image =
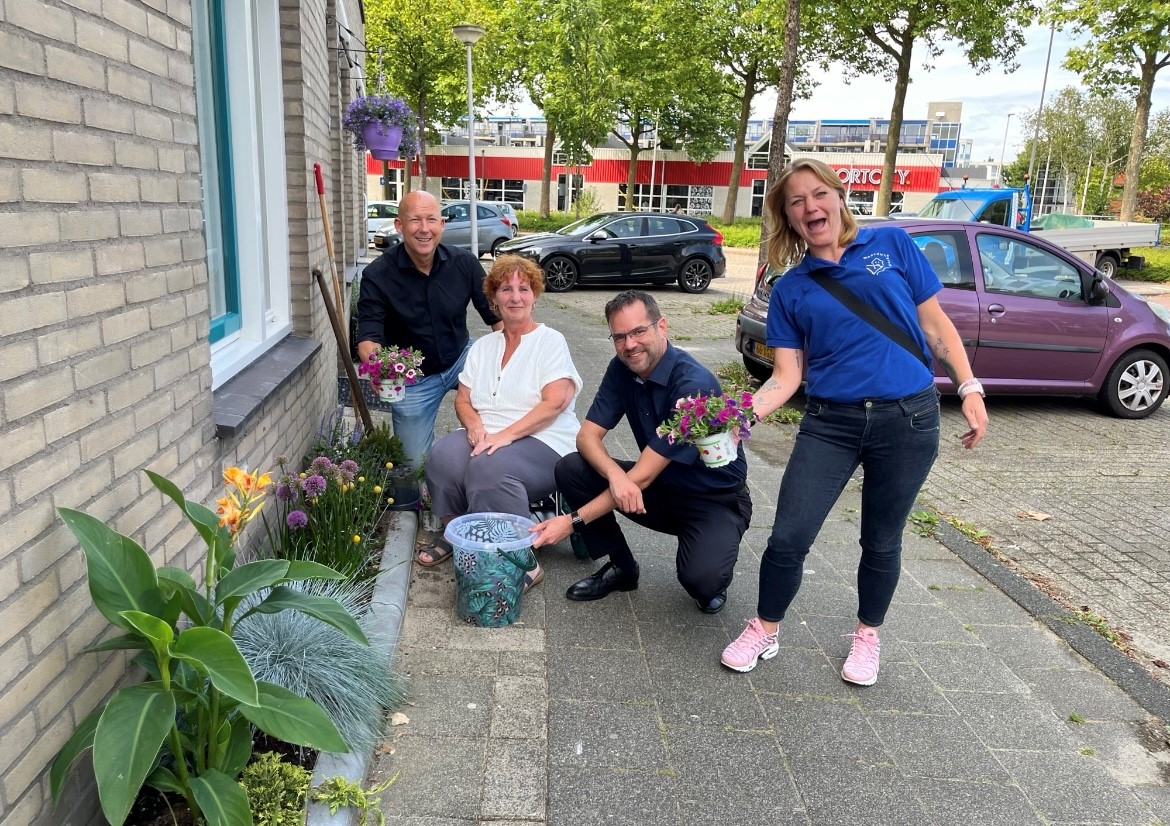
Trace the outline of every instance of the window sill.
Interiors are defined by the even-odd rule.
[[[287,336],[257,360],[213,392],[213,413],[217,436],[221,439],[232,439],[242,434],[247,424],[259,411],[263,405],[283,388],[304,368],[321,349],[321,344],[316,340],[298,336]]]

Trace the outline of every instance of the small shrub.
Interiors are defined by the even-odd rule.
[[[309,790],[310,799],[327,806],[331,814],[335,814],[341,807],[353,807],[358,809],[358,826],[384,826],[385,818],[379,807],[380,794],[397,780],[397,773],[384,783],[370,789],[363,789],[358,783],[350,782],[339,776],[331,777],[319,786]]]
[[[539,211],[533,210],[520,210],[517,214],[523,232],[552,232],[560,229],[578,219],[574,212],[551,212],[547,219],[540,216]]]
[[[327,713],[353,753],[368,752],[381,740],[386,713],[398,707],[404,699],[404,680],[393,668],[391,655],[382,645],[361,646],[330,626],[299,613],[283,612],[278,614],[252,614],[236,626],[234,637],[243,657],[259,678],[314,700]],[[328,597],[335,600],[355,617],[358,627],[372,640],[384,632],[376,624],[369,608],[369,586],[351,582],[330,582],[299,590],[313,598]]]
[[[311,784],[311,773],[302,767],[282,761],[279,754],[267,752],[257,756],[243,771],[239,782],[247,794],[254,826],[300,826],[303,822],[304,797]]]
[[[724,224],[717,219],[712,217],[708,220],[714,228],[724,235],[724,247],[751,248],[758,248],[761,242],[762,222],[761,218],[737,218],[733,224]]]
[[[744,299],[736,294],[732,296],[712,303],[705,313],[711,315],[736,315],[743,310],[745,303]]]

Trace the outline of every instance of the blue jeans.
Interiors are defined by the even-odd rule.
[[[459,375],[464,366],[471,345],[470,341],[454,364],[440,373],[424,376],[414,384],[406,386],[405,398],[391,406],[393,430],[402,442],[408,465],[418,467],[430,450],[434,440],[434,430],[438,411],[448,391],[456,389]]]
[[[901,400],[870,400],[845,404],[810,398],[780,488],[775,522],[761,564],[758,616],[767,621],[781,621],[800,588],[805,557],[835,502],[859,464],[863,469],[860,547],[861,555],[857,576],[860,622],[873,627],[881,625],[898,584],[903,531],[916,497],[937,456],[940,428],[938,393],[933,386]]]

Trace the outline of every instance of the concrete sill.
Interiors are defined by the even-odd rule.
[[[285,338],[253,363],[213,393],[213,414],[217,437],[221,439],[231,439],[242,435],[248,422],[258,413],[264,404],[288,384],[290,380],[306,367],[321,349],[320,341],[293,335]]]

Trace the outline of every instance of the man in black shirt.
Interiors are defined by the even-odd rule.
[[[617,510],[644,527],[679,537],[676,564],[678,579],[702,612],[714,614],[724,607],[742,536],[751,520],[752,504],[746,485],[747,465],[741,445],[733,462],[723,467],[705,467],[695,446],[681,441],[671,444],[655,430],[674,413],[675,402],[681,397],[722,393],[718,378],[689,354],[669,344],[666,323],[653,296],[633,289],[617,295],[604,307],[615,352],[576,439],[578,452],[565,455],[557,464],[555,474],[558,490],[573,510],[571,514],[555,517],[539,524],[535,547],[553,544],[576,532],[583,538],[592,558],[610,557],[600,570],[570,587],[565,595],[571,600],[596,600],[616,591],[631,591],[638,587],[639,568],[614,514]],[[612,459],[603,443],[604,436],[626,417],[641,453],[636,462]]]
[[[363,362],[383,346],[412,347],[422,352],[421,379],[406,388],[405,398],[391,406],[393,429],[402,442],[409,463],[416,467],[433,444],[436,415],[447,392],[456,388],[471,342],[467,326],[467,305],[472,302],[484,323],[497,330],[502,324],[490,308],[482,287],[484,272],[478,260],[469,252],[441,244],[443,221],[438,201],[427,191],[413,191],[401,199],[395,224],[403,243],[386,251],[363,271],[358,306],[358,353]]]

